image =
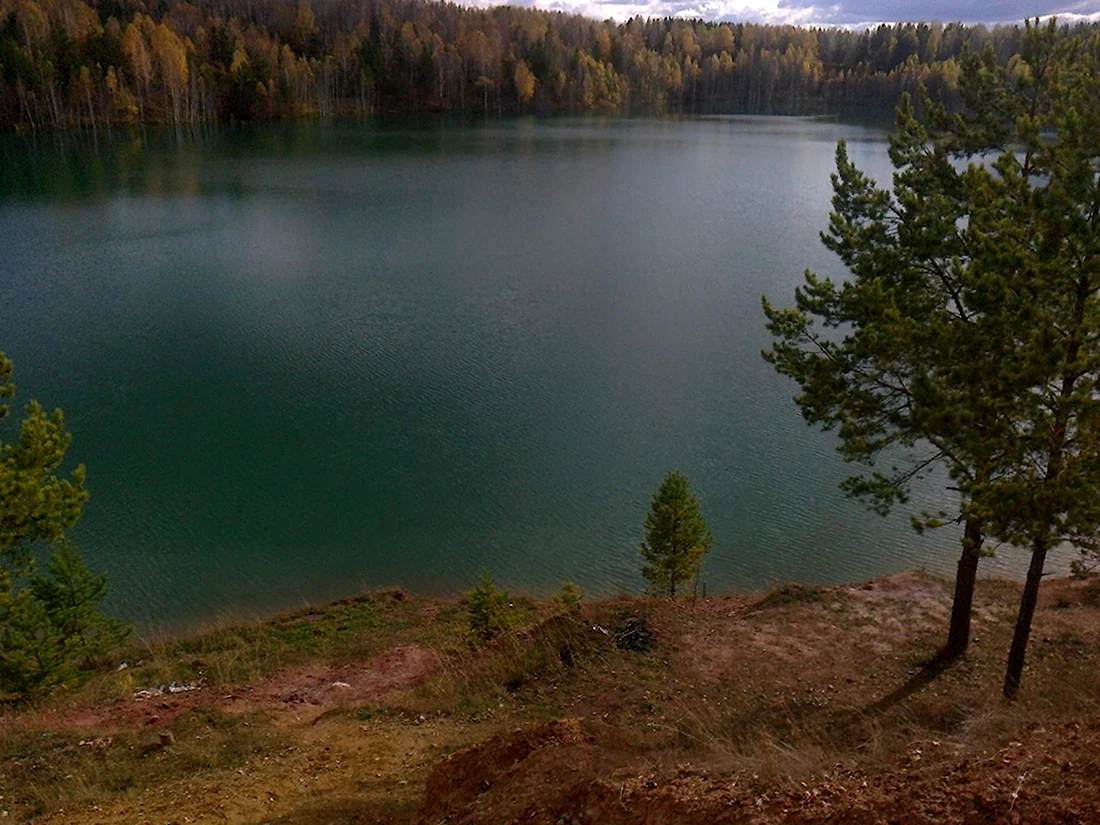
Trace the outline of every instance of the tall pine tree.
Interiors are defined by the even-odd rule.
[[[1046,553],[1063,541],[1093,542],[1100,522],[1100,411],[1097,406],[1100,347],[1100,35],[1060,40],[1053,23],[1028,27],[1020,61],[999,67],[992,52],[964,57],[961,89],[967,109],[955,114],[923,97],[921,121],[903,100],[890,153],[895,169],[893,192],[880,189],[851,165],[841,145],[834,183],[834,211],[825,240],[853,274],[840,285],[808,274],[794,309],[780,310],[764,301],[769,327],[778,340],[766,357],[800,384],[799,405],[808,421],[838,430],[844,457],[871,465],[868,472],[845,483],[849,493],[868,496],[880,511],[905,500],[911,481],[939,463],[946,467],[959,498],[957,518],[966,525],[946,655],[965,651],[977,560],[984,536],[1030,548],[1032,555],[1005,681],[1006,695],[1016,691]],[[882,473],[873,465],[887,455],[903,467]],[[921,517],[917,526],[942,524],[939,518]]]

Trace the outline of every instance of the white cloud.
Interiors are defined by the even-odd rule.
[[[1100,0],[1039,0],[1038,4],[1033,0],[854,0],[833,4],[812,5],[813,0],[637,0],[516,0],[514,4],[579,14],[598,20],[610,18],[620,22],[634,16],[657,17],[701,18],[705,20],[827,26],[860,28],[881,22],[938,20],[944,22],[960,21],[970,23],[1021,23],[1025,16],[1057,16],[1063,22],[1100,21]],[[473,0],[472,5],[485,7],[499,4],[493,0]]]

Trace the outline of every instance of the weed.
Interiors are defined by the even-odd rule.
[[[825,588],[813,585],[809,586],[791,583],[787,583],[778,586],[765,595],[755,604],[753,609],[764,609],[799,603],[820,601],[827,592]]]

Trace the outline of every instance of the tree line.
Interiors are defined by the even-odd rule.
[[[620,24],[556,12],[504,6],[484,10],[421,0],[317,0],[315,9],[308,0],[194,0],[0,0],[0,125],[31,129],[145,123],[192,125],[219,121],[398,112],[626,112],[703,114],[741,112],[804,114],[860,108],[892,108],[900,93],[926,87],[935,99],[957,104],[962,53],[990,49],[1001,66],[1019,64],[1023,31],[1017,26],[988,27],[938,23],[886,25],[864,31],[636,17]]]

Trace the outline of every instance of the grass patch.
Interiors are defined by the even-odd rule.
[[[988,704],[959,697],[920,697],[882,709],[867,707],[824,708],[808,698],[783,696],[747,702],[722,709],[697,705],[681,709],[674,725],[675,745],[706,761],[764,777],[771,781],[795,782],[824,776],[837,771],[859,770],[874,773],[894,766],[919,763],[926,768],[952,759],[981,757],[1021,735],[1030,727],[1034,710],[1016,705]]]
[[[525,609],[528,618],[538,619],[500,636],[485,646],[453,655],[441,667],[437,675],[415,691],[410,700],[415,709],[456,715],[473,720],[494,716],[503,705],[520,704],[528,708],[541,705],[551,713],[558,702],[557,688],[567,680],[585,673],[588,667],[617,654],[611,634],[594,626],[593,620],[578,609],[540,617],[535,604]]]
[[[97,803],[177,780],[185,780],[216,772],[236,769],[253,757],[270,753],[285,746],[285,739],[259,717],[227,714],[211,709],[199,709],[179,716],[170,726],[154,731],[125,731],[102,737],[93,732],[25,730],[6,737],[0,749],[0,781],[5,805],[10,803],[18,813],[34,817],[68,805]]]
[[[786,583],[776,587],[763,596],[753,607],[754,611],[778,607],[787,605],[821,601],[827,593],[827,588],[815,585],[803,585],[791,583]]]
[[[397,590],[348,598],[319,608],[306,607],[266,620],[229,625],[177,640],[158,642],[135,642],[117,658],[130,664],[125,670],[99,673],[75,698],[81,702],[98,702],[129,698],[136,690],[179,682],[205,681],[219,686],[259,681],[283,666],[318,660],[335,667],[372,656],[403,642],[444,648],[452,644],[463,618],[457,610],[432,611]]]
[[[1081,600],[1082,604],[1091,607],[1100,607],[1100,576],[1093,576],[1090,582],[1082,589]]]

